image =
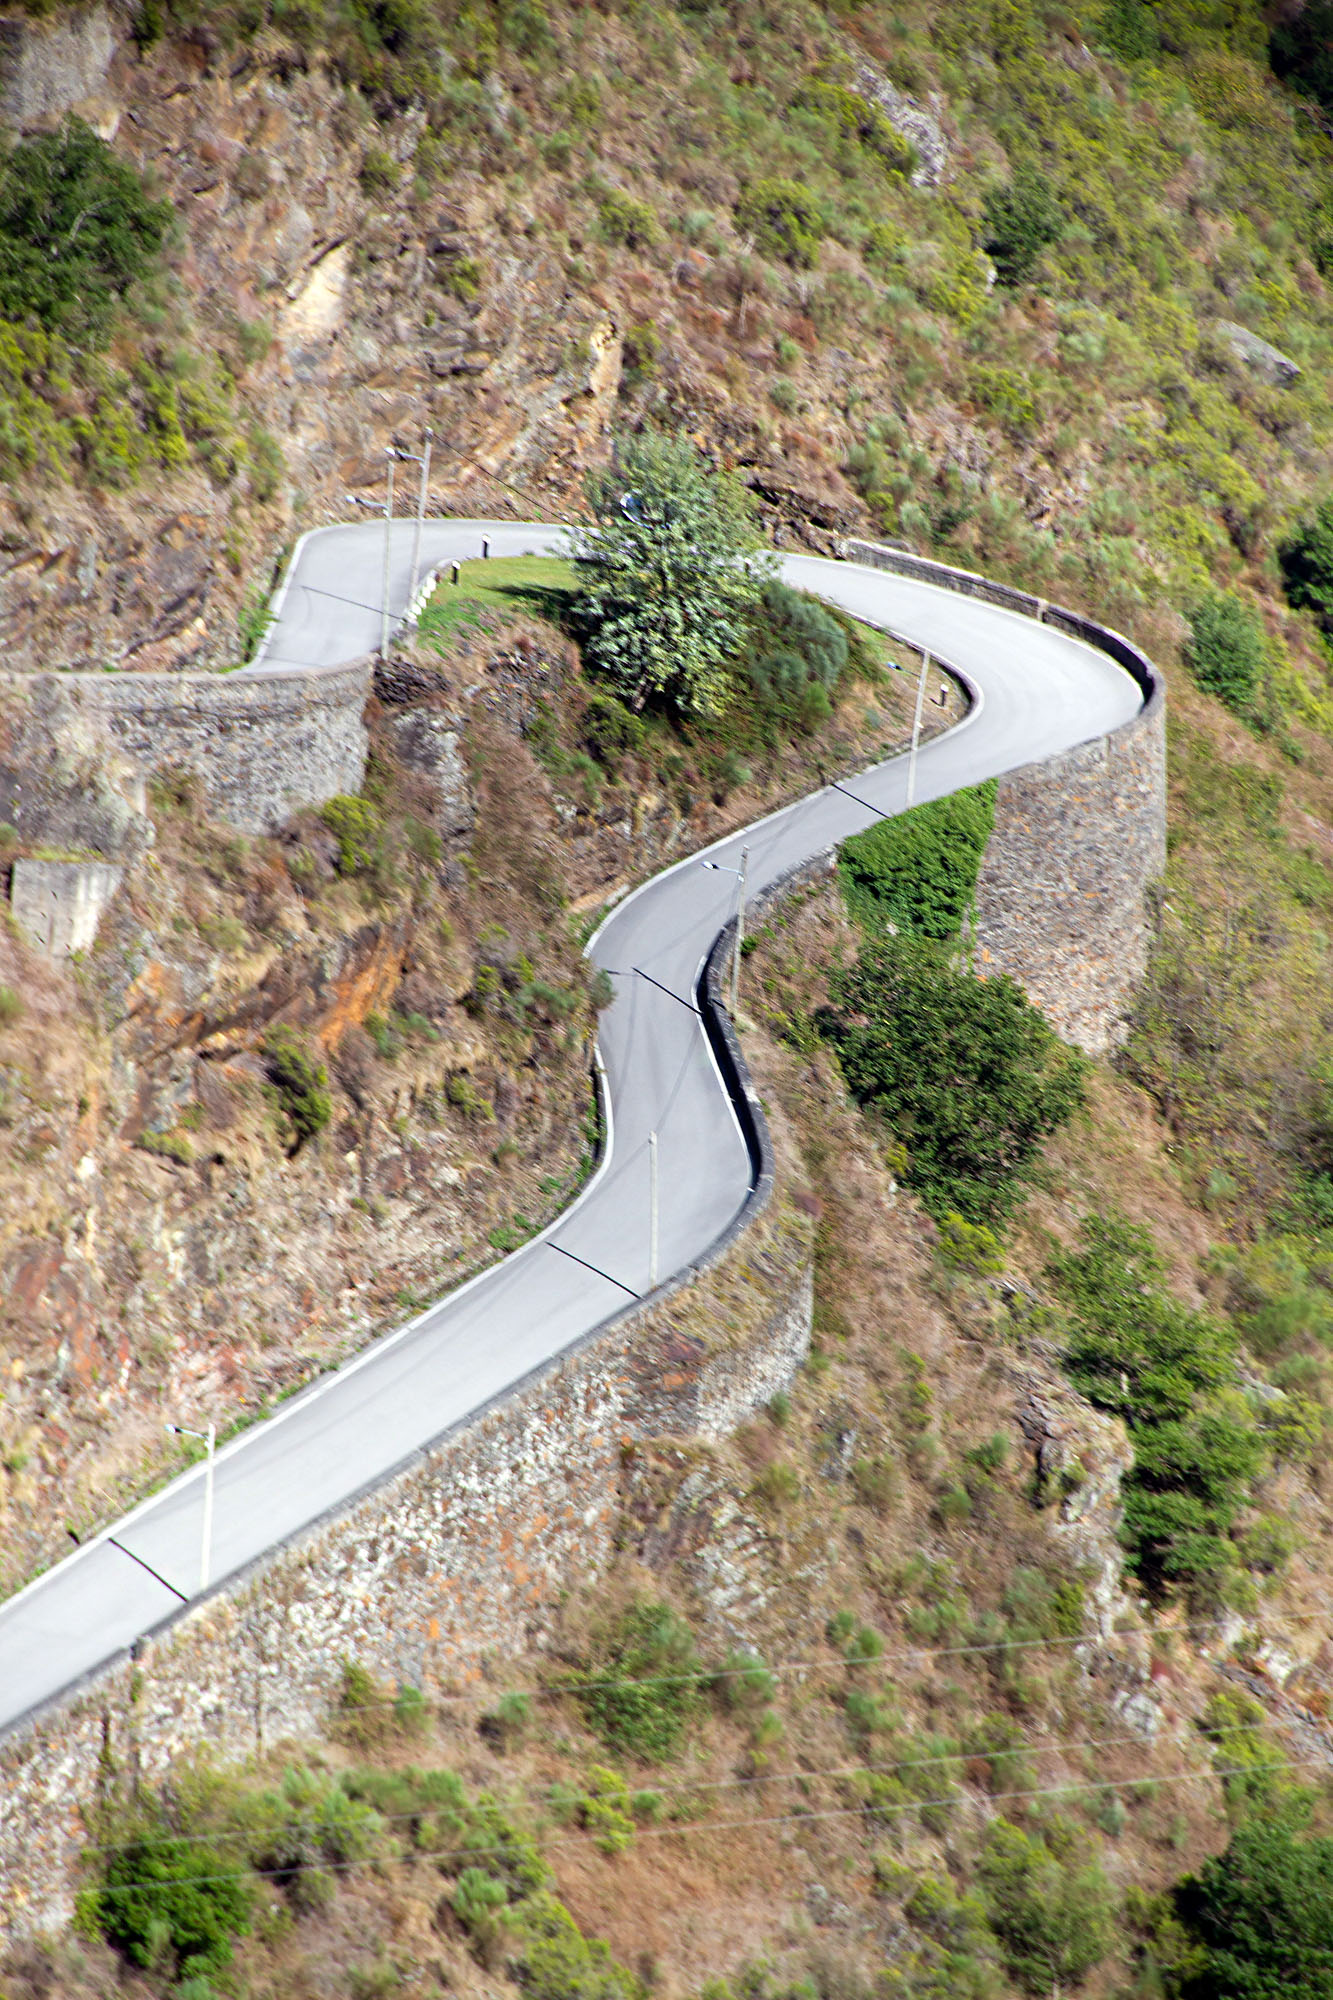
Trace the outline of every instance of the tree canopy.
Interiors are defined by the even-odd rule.
[[[582,585],[572,612],[591,668],[634,710],[658,704],[688,715],[717,713],[729,695],[728,670],[744,640],[744,618],[772,571],[761,555],[748,494],[736,475],[715,469],[690,440],[657,432],[620,440],[611,466],[592,475],[587,486],[596,522],[575,532],[575,557]]]
[[[72,117],[56,132],[43,134],[14,146],[0,161],[0,317],[19,322],[31,319],[71,340],[97,346],[107,339],[118,300],[128,286],[148,273],[161,252],[173,215],[168,203],[149,199],[139,175],[82,121]]]

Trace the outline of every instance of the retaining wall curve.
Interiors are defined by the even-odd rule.
[[[846,542],[848,558],[966,594],[1055,627],[1108,655],[1133,676],[1145,695],[1142,710],[1121,728],[1052,758],[1008,772],[998,780],[994,827],[977,886],[977,966],[1015,976],[1065,1039],[1095,1054],[1123,1040],[1131,997],[1145,967],[1150,937],[1147,891],[1164,873],[1166,854],[1165,686],[1159,670],[1131,641],[1090,619],[981,576],[873,543]]]

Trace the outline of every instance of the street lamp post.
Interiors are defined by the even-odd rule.
[[[429,428],[425,431],[422,454],[416,454],[392,447],[392,456],[404,462],[415,462],[421,467],[414,537],[408,605],[409,613],[415,600],[420,575],[420,553],[424,519],[427,503],[433,439],[433,433]]]
[[[202,1440],[206,1446],[206,1457],[199,1589],[202,1594],[209,1584],[214,1500],[214,1478],[216,1427],[211,1421],[205,1431],[170,1423],[163,1428],[170,1434],[190,1436]]]
[[[384,511],[385,529],[382,580],[381,627],[380,659],[387,660],[389,648],[390,606],[390,571],[395,469],[395,456],[393,447],[386,447],[387,478]]]
[[[649,1290],[655,1290],[658,1281],[659,1247],[658,1153],[658,1135],[655,1130],[649,1133],[650,1219],[649,1246]]]
[[[906,804],[909,809],[914,803],[916,779],[916,768],[924,698],[931,659],[930,650],[923,650],[920,676],[917,687],[907,781]]]
[[[740,868],[735,868],[707,859],[702,860],[701,865],[717,872],[731,873],[738,878],[738,895],[735,940],[731,972],[731,1010],[733,1018],[737,1017],[740,969],[743,948],[748,868],[748,845],[742,848]]]

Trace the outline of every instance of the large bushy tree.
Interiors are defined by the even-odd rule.
[[[118,298],[154,267],[172,222],[170,205],[149,198],[136,171],[79,119],[71,119],[58,130],[17,144],[0,161],[0,318],[21,322],[31,319],[77,343],[101,345],[108,337]]]
[[[575,531],[575,552],[581,587],[573,610],[591,668],[635,711],[656,703],[686,715],[715,713],[726,704],[729,669],[743,642],[745,616],[772,572],[755,531],[749,494],[735,475],[715,469],[688,438],[655,433],[619,440],[612,464],[591,476],[588,490],[596,521]]]
[[[1186,2000],[1333,2000],[1333,1838],[1298,1838],[1282,1818],[1264,1815],[1245,1822],[1232,1837],[1229,1847],[1176,1889],[1177,1912],[1195,1951],[1173,1987]]]

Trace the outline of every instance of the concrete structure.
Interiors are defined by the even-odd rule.
[[[32,942],[49,958],[62,959],[92,947],[101,916],[119,887],[124,871],[120,865],[102,862],[54,862],[19,859],[12,869],[11,908],[14,919]]]

